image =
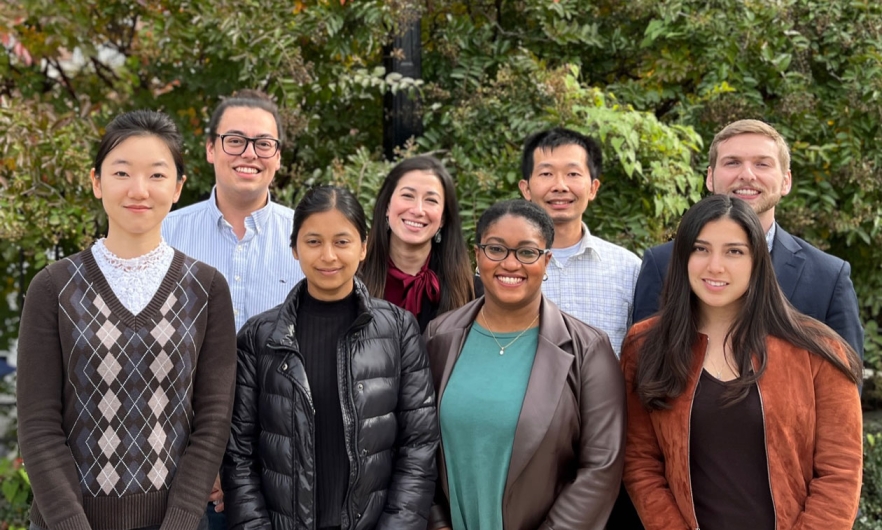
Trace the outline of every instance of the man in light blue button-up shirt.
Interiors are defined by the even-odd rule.
[[[215,110],[210,121],[206,146],[207,161],[214,165],[216,182],[209,199],[172,212],[163,220],[162,235],[169,244],[196,259],[215,267],[226,279],[230,287],[237,331],[251,317],[282,303],[293,286],[304,277],[298,262],[292,255],[290,241],[294,210],[272,202],[268,188],[280,166],[280,150],[285,136],[278,108],[264,93],[246,90],[224,100]],[[209,530],[221,530],[227,527],[221,512],[223,509],[223,493],[218,479],[209,498]]]
[[[294,210],[271,201],[269,187],[280,164],[280,147],[283,140],[283,130],[276,105],[263,94],[253,91],[243,91],[221,103],[212,116],[206,148],[207,160],[214,165],[216,182],[209,199],[173,212],[165,218],[162,229],[163,236],[169,244],[185,253],[218,269],[229,283],[233,301],[236,326],[239,330],[248,318],[282,303],[291,289],[303,276],[299,263],[291,256],[290,240]]]
[[[589,205],[594,199],[600,186],[602,155],[599,145],[592,139],[570,129],[557,128],[537,133],[526,140],[522,157],[522,179],[519,186],[524,198],[541,206],[553,218],[555,229],[552,256],[546,271],[548,277],[542,288],[543,294],[562,310],[603,331],[608,335],[614,351],[618,355],[630,324],[634,290],[641,262],[633,252],[592,235],[582,218]]]

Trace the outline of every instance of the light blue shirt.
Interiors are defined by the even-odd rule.
[[[543,294],[563,311],[606,333],[617,356],[620,352],[623,341],[630,325],[635,287],[641,264],[640,257],[624,248],[591,235],[587,225],[582,223],[582,237],[574,254],[565,250],[566,260],[557,260],[557,249],[552,249],[552,258],[546,270],[548,278],[542,285]]]
[[[290,236],[293,224],[293,210],[273,202],[269,197],[267,205],[245,218],[246,233],[242,239],[238,239],[231,224],[226,221],[216,204],[216,189],[213,189],[209,199],[172,212],[163,220],[162,235],[168,244],[193,258],[215,267],[226,279],[230,288],[237,332],[250,317],[277,306],[283,302],[291,289],[304,277],[298,261],[294,259],[290,246]]]

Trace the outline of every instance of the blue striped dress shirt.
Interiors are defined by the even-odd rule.
[[[215,188],[209,199],[171,212],[163,221],[162,234],[168,244],[193,258],[215,267],[226,279],[230,286],[237,332],[248,319],[283,302],[291,289],[304,277],[298,261],[291,255],[290,240],[294,211],[269,199],[266,206],[254,212],[245,219],[246,233],[240,241],[234,233],[232,225],[226,221],[216,204]]]

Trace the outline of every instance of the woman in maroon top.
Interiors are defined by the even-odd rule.
[[[418,319],[422,331],[436,315],[461,307],[474,298],[473,282],[466,245],[462,233],[454,182],[438,159],[424,155],[404,160],[394,167],[387,176],[380,190],[374,207],[372,227],[368,239],[367,254],[359,274],[373,296],[385,299],[412,312]]]

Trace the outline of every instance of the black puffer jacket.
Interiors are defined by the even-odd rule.
[[[351,329],[338,342],[338,375],[351,480],[342,515],[342,529],[425,529],[435,487],[436,469],[435,454],[439,439],[433,387],[424,346],[416,321],[410,313],[385,301],[370,298],[362,282],[354,281],[360,311]],[[228,527],[232,529],[315,529],[316,521],[315,507],[314,414],[309,387],[295,337],[298,305],[305,280],[294,287],[283,304],[249,320],[238,334],[238,371],[231,433],[222,473]]]

